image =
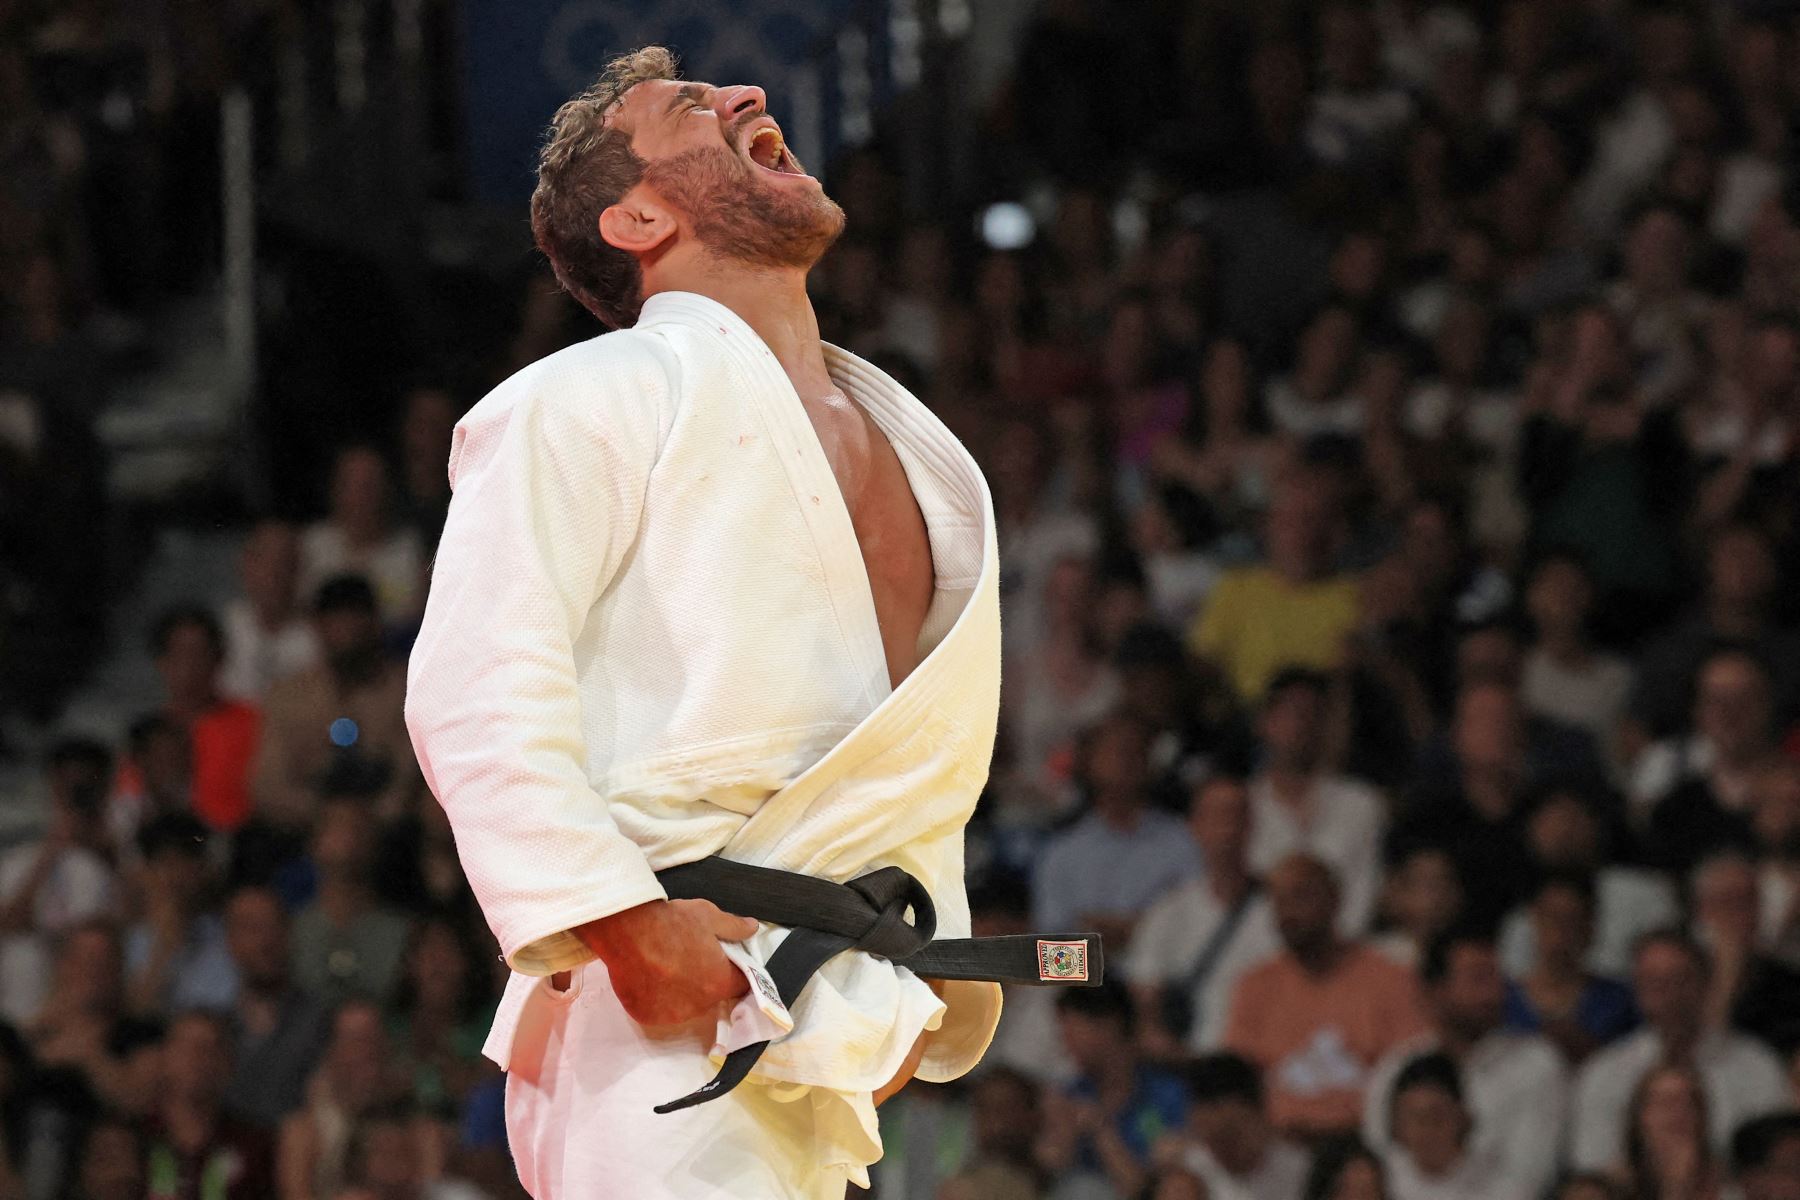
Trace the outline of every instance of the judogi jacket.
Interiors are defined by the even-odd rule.
[[[664,895],[653,872],[712,854],[841,881],[892,864],[921,879],[935,900],[941,938],[969,934],[962,833],[989,770],[998,706],[1000,647],[994,514],[987,484],[966,449],[912,394],[858,356],[826,344],[828,372],[889,437],[927,525],[937,582],[920,637],[921,664],[893,689],[859,542],[819,439],[786,373],[753,329],[725,305],[691,292],[650,296],[637,325],[574,345],[519,371],[481,400],[455,427],[449,463],[452,498],[408,675],[406,722],[425,778],[447,813],[468,878],[513,974],[484,1051],[503,1066],[543,990],[536,979],[593,957],[571,928]],[[856,950],[829,961],[794,1005],[792,1031],[768,1049],[748,1082],[809,1092],[826,1162],[869,1163],[880,1156],[869,1092],[892,1077],[921,1030],[936,1029],[917,1076],[943,1082],[973,1067],[990,1041],[1001,1009],[997,984],[948,981],[943,1002],[908,969]],[[764,962],[787,930],[766,924],[743,948]]]

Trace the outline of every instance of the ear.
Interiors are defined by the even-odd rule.
[[[603,240],[613,247],[640,255],[651,252],[677,232],[678,226],[673,213],[652,195],[640,187],[634,187],[626,196],[603,210],[598,219],[598,227]]]

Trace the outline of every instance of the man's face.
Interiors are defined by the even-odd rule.
[[[1278,865],[1268,879],[1270,900],[1280,935],[1290,950],[1303,955],[1323,948],[1332,940],[1338,900],[1335,883],[1322,865],[1307,859],[1291,858]]]
[[[629,89],[608,118],[629,132],[633,151],[646,163],[644,178],[633,190],[644,189],[676,211],[678,227],[716,255],[759,266],[806,269],[812,266],[843,230],[844,212],[801,167],[766,109],[766,97],[759,87],[739,85],[719,87],[697,82],[659,79],[641,82]]]
[[[1266,749],[1272,758],[1291,768],[1310,769],[1318,757],[1323,731],[1325,697],[1313,686],[1297,685],[1286,687],[1270,700],[1261,722],[1261,734]]]
[[[1744,654],[1728,654],[1714,659],[1703,668],[1698,679],[1694,718],[1696,729],[1724,754],[1743,753],[1758,747],[1767,739],[1770,719],[1769,692],[1766,679],[1757,663]]]
[[[233,898],[226,911],[225,928],[228,948],[241,975],[257,984],[266,985],[278,982],[286,976],[288,956],[288,939],[285,915],[273,893],[247,890]]]
[[[1689,954],[1679,946],[1662,942],[1652,942],[1641,950],[1635,963],[1634,980],[1638,1005],[1647,1023],[1656,1030],[1684,1034],[1692,1030],[1700,1020],[1705,998],[1705,974]]]
[[[1505,997],[1505,983],[1495,946],[1476,943],[1465,943],[1455,947],[1451,952],[1445,977],[1436,989],[1436,1001],[1445,1025],[1468,1037],[1478,1037],[1498,1027],[1503,1016]]]
[[[1226,862],[1241,863],[1247,846],[1250,824],[1250,810],[1248,794],[1244,786],[1235,779],[1217,778],[1204,783],[1195,795],[1190,814],[1190,829],[1209,867]]]

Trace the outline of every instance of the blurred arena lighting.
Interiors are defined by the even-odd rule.
[[[1022,204],[1010,201],[993,203],[981,212],[978,219],[978,228],[983,241],[991,249],[1004,251],[1021,249],[1033,241],[1036,234],[1036,223],[1029,210]]]

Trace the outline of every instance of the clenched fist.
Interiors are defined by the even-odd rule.
[[[573,932],[606,964],[614,991],[628,1015],[643,1026],[680,1024],[711,1012],[720,1001],[732,1001],[748,992],[748,980],[723,952],[722,941],[744,941],[759,928],[756,920],[725,913],[709,900],[653,900],[576,928]]]

